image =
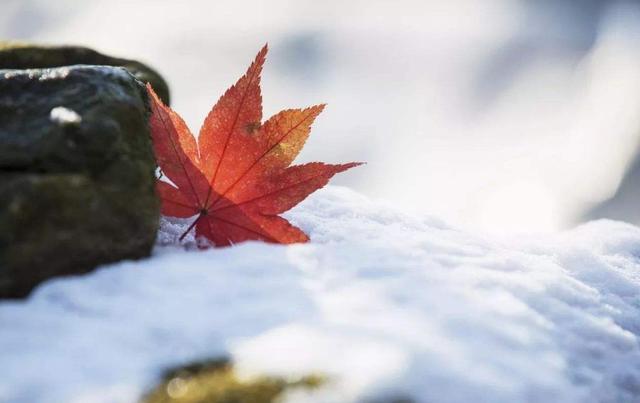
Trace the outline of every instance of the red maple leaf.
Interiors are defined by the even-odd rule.
[[[206,118],[199,134],[197,142],[180,116],[161,102],[151,87],[147,83],[152,109],[150,125],[156,159],[163,173],[173,184],[157,180],[157,191],[161,199],[161,211],[163,215],[184,218],[197,216],[180,240],[195,226],[197,237],[204,236],[218,247],[249,240],[260,240],[276,243],[305,242],[309,239],[305,233],[278,215],[290,209],[316,190],[324,186],[333,175],[361,164],[357,163],[334,165],[317,162],[291,166],[309,135],[312,123],[325,106],[319,105],[303,109],[287,109],[275,115],[262,124],[262,107],[260,76],[267,52],[266,44],[247,71],[218,101]]]

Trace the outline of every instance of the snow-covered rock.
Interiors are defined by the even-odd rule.
[[[564,233],[543,238],[497,242],[463,232],[429,217],[411,216],[385,205],[372,202],[346,188],[328,187],[316,193],[286,216],[310,234],[311,244],[282,246],[253,243],[203,251],[158,245],[151,259],[110,265],[89,275],[48,281],[26,301],[0,302],[0,401],[21,403],[42,402],[133,402],[154,384],[164,368],[199,359],[229,355],[243,374],[297,375],[317,372],[330,376],[327,386],[312,394],[289,395],[289,401],[350,402],[404,395],[420,402],[638,402],[640,398],[640,229],[620,222],[597,221]],[[165,242],[176,236],[185,224],[166,222],[160,240]]]

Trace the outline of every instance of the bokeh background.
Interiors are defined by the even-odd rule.
[[[15,39],[43,43],[84,45],[109,54],[136,59],[150,64],[164,75],[172,88],[173,106],[196,131],[212,104],[243,72],[265,41],[271,50],[263,76],[265,118],[285,107],[298,107],[328,102],[299,161],[368,161],[368,165],[341,176],[335,182],[410,210],[435,215],[455,224],[501,236],[552,231],[569,227],[589,218],[606,217],[640,222],[640,2],[596,0],[323,1],[305,0],[251,1],[170,0],[126,1],[104,0],[0,0],[0,39]]]

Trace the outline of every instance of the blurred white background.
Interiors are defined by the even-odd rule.
[[[426,212],[460,225],[500,235],[553,231],[577,223],[592,207],[614,196],[636,155],[640,131],[640,3],[598,0],[336,1],[290,0],[268,1],[216,1],[0,0],[0,38],[50,43],[86,45],[109,54],[137,59],[150,64],[164,75],[172,89],[173,107],[182,114],[195,132],[214,101],[242,74],[265,41],[271,49],[263,76],[265,118],[281,109],[328,102],[299,161],[365,161],[369,163],[333,181],[415,211]],[[640,207],[640,195],[614,207],[620,218],[630,218]]]

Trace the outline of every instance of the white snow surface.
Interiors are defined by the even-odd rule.
[[[640,402],[640,229],[622,222],[596,221],[563,233],[542,238],[498,241],[465,232],[428,217],[407,215],[391,206],[369,200],[345,187],[326,187],[303,202],[286,216],[310,235],[310,244],[285,246],[249,242],[229,248],[202,250],[167,245],[187,224],[165,222],[152,258],[107,265],[88,275],[57,279],[44,283],[26,301],[0,301],[0,401],[16,403],[48,402],[81,403],[133,402],[158,381],[164,369],[192,361],[228,355],[243,375],[264,374],[295,376],[320,372],[330,377],[325,387],[313,393],[291,393],[288,402],[384,402],[393,397],[408,397],[418,402]]]

